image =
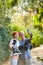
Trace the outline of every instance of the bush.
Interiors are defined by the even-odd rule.
[[[42,44],[40,36],[37,35],[34,39],[33,37],[32,43],[33,41],[33,46],[35,47],[40,46],[41,42]]]
[[[43,34],[41,33],[40,32],[38,29],[35,29],[33,32],[33,37],[32,42],[34,47],[40,46],[40,44],[43,44]]]
[[[7,60],[9,56],[9,52],[8,43],[11,37],[11,36],[8,30],[5,26],[0,26],[0,62],[3,61]],[[7,59],[6,60],[6,58],[7,58]]]
[[[17,24],[10,24],[10,29],[11,27],[12,32],[15,31],[21,31],[21,30],[25,32],[26,30],[26,29],[23,25],[19,24],[21,25]]]

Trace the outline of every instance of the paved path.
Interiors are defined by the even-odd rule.
[[[43,46],[39,47],[38,47],[31,50],[32,60],[32,65],[43,65],[43,62],[37,60],[37,57],[42,57],[43,59]],[[2,65],[10,65],[10,61],[8,61],[4,64]]]
[[[43,46],[39,47],[38,47],[31,50],[32,60],[32,65],[43,65],[43,62],[41,61],[39,61],[38,62],[37,57],[39,57],[43,58]]]

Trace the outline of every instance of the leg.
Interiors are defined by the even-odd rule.
[[[11,65],[18,65],[18,60],[16,59],[11,59]]]
[[[25,60],[21,58],[20,57],[18,65],[25,65]]]
[[[32,65],[31,59],[25,59],[25,65]]]

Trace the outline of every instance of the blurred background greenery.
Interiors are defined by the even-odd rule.
[[[33,34],[33,36],[32,43],[34,47],[40,46],[40,44],[43,44],[43,0],[0,0],[0,63],[3,61],[7,60],[9,57],[9,46],[8,48],[9,41],[12,37],[12,32],[14,31],[18,31],[23,30],[25,32],[26,36],[26,38],[27,36],[28,38],[27,29],[31,29],[30,30]]]

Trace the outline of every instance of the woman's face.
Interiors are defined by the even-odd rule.
[[[18,39],[19,36],[18,31],[14,36],[14,38]]]

